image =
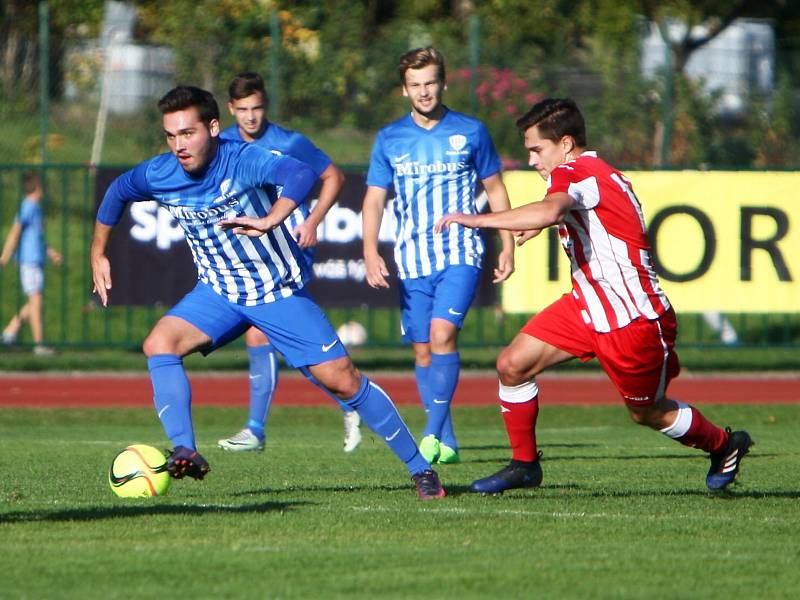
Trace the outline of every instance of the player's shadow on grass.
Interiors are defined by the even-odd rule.
[[[0,514],[0,523],[56,521],[93,521],[105,519],[163,515],[181,515],[232,514],[282,512],[290,511],[300,506],[313,503],[305,501],[279,502],[274,501],[238,506],[227,506],[219,504],[175,505],[147,505],[141,504],[125,506],[121,505],[115,506],[60,510],[56,511],[20,511]]]
[[[287,494],[293,494],[313,492],[332,493],[330,492],[343,493],[361,493],[379,491],[387,492],[408,491],[413,492],[414,488],[410,479],[408,484],[404,483],[393,485],[388,484],[376,485],[314,485],[294,486],[286,488],[272,487],[266,487],[230,493],[233,497],[252,496]]]

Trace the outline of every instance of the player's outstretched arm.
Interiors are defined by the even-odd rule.
[[[344,175],[334,164],[330,164],[322,173],[319,178],[321,185],[318,201],[306,220],[295,228],[294,234],[300,248],[306,248],[316,246],[317,242],[317,229],[327,213],[336,202],[336,198],[344,183],[345,179]]]
[[[231,230],[236,234],[246,235],[249,237],[258,237],[269,231],[279,226],[297,206],[297,202],[290,198],[280,197],[275,202],[267,215],[260,218],[244,216],[235,217],[221,221],[218,224],[222,229]]]
[[[516,232],[534,230],[539,230],[561,223],[575,203],[574,198],[563,192],[557,192],[548,195],[542,200],[509,210],[495,213],[472,215],[457,213],[446,215],[437,222],[435,229],[437,233],[454,223],[473,228],[487,228],[502,229]]]
[[[108,291],[112,288],[112,284],[110,270],[110,263],[105,253],[112,229],[112,226],[106,225],[96,220],[90,251],[90,260],[94,287],[93,292],[97,293],[103,306],[107,306],[108,296]]]
[[[367,282],[372,288],[389,287],[387,279],[389,272],[385,262],[378,252],[379,233],[387,194],[386,189],[375,186],[368,186],[363,202],[362,211],[363,248]]]

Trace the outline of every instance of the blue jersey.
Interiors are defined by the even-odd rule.
[[[298,132],[283,128],[273,123],[268,123],[266,128],[262,135],[251,143],[256,144],[278,155],[287,155],[307,164],[314,172],[318,179],[333,161],[322,151],[318,148],[305,136]],[[304,202],[287,218],[286,225],[290,232],[298,225],[304,222],[310,211],[309,203]],[[220,138],[241,142],[245,142],[241,135],[238,124],[224,129],[220,134]],[[266,190],[272,199],[277,198],[281,190],[272,186]]]
[[[315,181],[308,167],[288,157],[279,157],[255,145],[220,141],[214,156],[202,175],[196,177],[187,173],[172,153],[162,154],[144,162],[117,178],[108,189],[98,212],[98,222],[114,226],[121,216],[124,202],[154,199],[168,210],[183,229],[197,267],[199,279],[228,300],[244,306],[254,306],[289,296],[306,284],[310,274],[300,248],[283,224],[261,236],[253,238],[235,234],[218,226],[219,221],[237,216],[263,217],[270,211],[273,202],[264,188],[278,184],[293,185],[291,199],[303,201]],[[298,173],[303,181],[298,188]]]
[[[44,239],[42,208],[39,203],[25,198],[20,206],[16,219],[21,226],[21,231],[16,257],[19,264],[45,265],[46,247]]]
[[[434,225],[443,215],[458,212],[470,214],[477,212],[475,198],[477,182],[500,172],[501,163],[486,127],[475,118],[447,109],[442,119],[430,130],[417,126],[410,114],[380,129],[373,147],[366,184],[387,189],[393,185],[396,196],[392,205],[397,224],[395,254],[399,277],[403,279],[427,276],[451,265],[470,265],[480,268],[484,247],[479,231],[456,225],[441,234],[434,234]]]

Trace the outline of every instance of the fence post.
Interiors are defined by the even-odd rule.
[[[274,122],[280,121],[280,78],[279,74],[282,37],[279,15],[277,10],[272,10],[270,17],[270,84],[269,119]]]
[[[46,0],[41,0],[38,7],[39,11],[38,35],[39,55],[39,76],[40,98],[40,140],[41,164],[45,165],[47,161],[47,143],[49,119],[49,89],[50,85],[49,76],[49,8]],[[43,187],[45,185],[43,177]]]
[[[478,81],[478,70],[480,59],[480,21],[477,14],[473,13],[469,15],[468,49],[470,69],[470,106],[471,114],[475,115],[478,111],[477,91]]]

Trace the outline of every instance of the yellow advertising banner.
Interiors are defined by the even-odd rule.
[[[725,312],[797,312],[800,307],[800,173],[792,172],[626,172],[643,207],[661,285],[678,312],[720,311]],[[504,311],[530,313],[538,311],[571,289],[569,262],[552,228],[517,249],[516,271],[502,289]],[[546,184],[536,172],[512,171],[503,175],[514,207],[543,198]]]

